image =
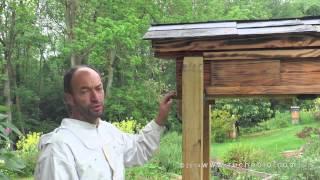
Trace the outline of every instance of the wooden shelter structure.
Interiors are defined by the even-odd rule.
[[[176,80],[178,96],[182,101],[183,151],[183,179],[197,180],[202,179],[210,179],[210,166],[209,162],[210,156],[210,126],[209,109],[210,101],[218,97],[259,96],[277,96],[320,95],[320,17],[303,17],[288,19],[213,22],[199,23],[152,25],[143,38],[151,41],[155,56],[164,59],[173,59],[176,63]]]

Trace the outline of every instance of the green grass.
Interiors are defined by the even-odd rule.
[[[296,133],[300,132],[303,128],[307,126],[312,127],[320,127],[320,123],[313,123],[301,125],[296,125],[285,128],[267,131],[259,133],[251,134],[246,136],[242,136],[236,140],[223,143],[211,143],[211,156],[218,159],[222,159],[226,152],[234,146],[241,144],[239,143],[246,145],[250,145],[254,147],[260,148],[268,153],[275,158],[280,157],[280,152],[287,150],[291,150],[300,148],[305,142],[305,140],[301,139],[296,136]]]

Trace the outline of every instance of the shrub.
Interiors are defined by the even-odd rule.
[[[277,111],[275,114],[274,121],[273,121],[274,123],[273,128],[284,128],[289,126],[291,121],[291,116],[290,112],[286,111],[288,112],[281,112]]]
[[[232,130],[233,130],[233,126],[237,118],[236,116],[232,115],[228,112],[223,110],[216,110],[212,111],[211,121],[212,121],[211,125],[211,129],[212,135],[214,141],[220,143],[224,142],[227,137],[227,133]]]
[[[159,166],[160,166],[164,167],[167,172],[175,173],[177,174],[181,174],[182,151],[182,139],[181,135],[176,132],[170,132],[165,135],[161,140],[160,146],[160,150],[156,160],[159,162]]]
[[[0,164],[0,179],[9,179],[8,176],[21,171],[25,166],[24,162],[11,151],[10,152],[10,147],[12,143],[10,136],[11,134],[15,133],[15,135],[21,135],[21,133],[15,126],[11,124],[6,122],[6,116],[0,113]]]
[[[181,174],[182,150],[181,144],[182,138],[180,134],[174,131],[173,132],[169,132],[162,137],[161,139],[159,152],[156,154],[154,156],[148,163],[143,166],[126,169],[126,179],[173,179],[177,174]]]
[[[274,161],[273,166],[270,168],[265,169],[265,170],[273,173],[274,174],[279,174],[279,179],[285,179],[283,178],[290,179],[320,179],[320,143],[318,138],[314,138],[311,142],[304,146],[305,148],[304,154],[300,158],[296,158],[282,159]]]
[[[141,128],[141,124],[137,123],[137,121],[132,119],[133,118],[128,118],[130,119],[127,119],[123,121],[117,122],[113,122],[112,124],[114,125],[124,132],[129,133],[133,133],[138,132]]]
[[[31,132],[25,136],[21,136],[19,141],[18,141],[16,145],[17,147],[17,152],[19,157],[25,161],[26,165],[26,166],[23,170],[23,172],[18,175],[20,175],[29,176],[33,174],[36,164],[38,153],[38,149],[37,147],[42,133],[36,132]]]
[[[313,111],[314,113],[314,117],[316,121],[320,121],[320,98],[318,98],[314,100],[314,107]]]
[[[21,171],[24,167],[25,169],[25,164],[14,152],[10,151],[7,149],[0,149],[0,179],[10,179],[7,177],[15,175],[15,174],[23,171]]]
[[[291,116],[289,112],[282,112],[276,111],[275,116],[275,117],[265,121],[263,121],[257,124],[256,126],[248,128],[241,128],[241,132],[244,133],[254,133],[269,130],[283,128],[288,127],[290,124]]]
[[[303,127],[305,128],[296,134],[299,138],[306,138],[310,137],[309,138],[313,136],[314,135],[318,135],[319,137],[320,131],[320,130],[316,128],[308,127]]]
[[[233,115],[237,116],[241,127],[250,127],[254,126],[258,123],[265,120],[270,118],[273,114],[273,110],[271,108],[271,104],[269,100],[267,99],[244,98],[243,98],[239,99],[225,99],[217,101],[215,107],[217,109],[223,110],[228,112],[232,115]]]
[[[318,121],[319,123],[320,119],[320,112],[314,112],[314,117],[315,121]]]
[[[223,158],[223,161],[226,163],[234,165],[241,167],[249,168],[251,166],[255,164],[264,162],[264,164],[268,160],[266,155],[267,153],[260,149],[252,147],[252,146],[240,144],[241,145],[236,145],[229,150]]]
[[[306,124],[311,123],[316,121],[315,114],[313,112],[309,111],[302,110],[301,112],[300,110],[300,124]]]

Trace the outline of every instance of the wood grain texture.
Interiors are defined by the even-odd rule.
[[[281,85],[304,85],[308,86],[309,85],[313,85],[318,83],[320,79],[320,59],[318,60],[309,60],[300,59],[296,60],[285,60],[281,61],[281,70],[280,68],[281,76]]]
[[[280,81],[280,60],[262,60],[258,61],[256,60],[254,61],[212,61],[211,66],[211,86],[256,86],[279,85]]]
[[[203,168],[203,180],[210,180],[211,175],[210,172],[211,168],[210,167],[210,154],[211,136],[211,106],[209,101],[204,101],[204,110],[203,127],[203,162],[208,165],[207,166]]]
[[[203,124],[204,112],[203,114],[204,106],[204,100],[203,77],[203,57],[185,57],[183,61],[182,82],[182,116],[183,138],[183,163],[184,167],[182,173],[184,180],[196,180],[194,179],[203,180],[203,168],[200,167],[203,162]]]
[[[204,61],[204,87],[210,86],[211,84],[211,68],[212,70],[211,65],[211,61]]]
[[[182,74],[183,62],[183,58],[177,58],[176,61],[176,86],[177,94],[177,98],[180,99],[182,98]]]
[[[281,63],[281,73],[313,73],[320,72],[320,59],[314,60],[298,59],[294,59],[296,60],[282,60]]]
[[[319,84],[320,80],[320,74],[319,72],[317,73],[281,73],[281,85],[306,85],[306,86],[315,84]]]
[[[191,54],[196,53],[208,51],[237,50],[262,49],[290,48],[316,47],[320,47],[320,34],[310,33],[306,33],[304,34],[292,34],[272,35],[274,36],[266,35],[255,36],[233,37],[220,39],[212,38],[184,39],[164,40],[152,41],[152,45],[155,53],[155,56],[160,57],[162,56],[168,58],[172,57],[183,56],[187,53]]]
[[[218,96],[228,96],[228,95],[232,96],[253,95],[292,95],[311,94],[320,95],[320,85],[311,85],[307,86],[301,85],[282,85],[280,86],[254,86],[256,87],[249,86],[243,87],[245,86],[224,87],[214,86],[206,87],[206,91],[207,95]]]
[[[230,60],[234,59],[238,60],[245,59],[245,60],[252,59],[283,59],[304,58],[319,58],[320,56],[320,50],[319,48],[316,48],[312,49],[302,49],[280,50],[261,50],[239,51],[235,51],[213,52],[205,52],[204,55],[205,60]]]
[[[171,59],[171,60],[175,59],[179,57],[196,57],[203,56],[203,52],[188,51],[186,52],[168,52],[162,53],[154,52],[154,56],[158,58],[165,59]]]

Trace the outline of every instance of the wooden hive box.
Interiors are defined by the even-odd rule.
[[[157,25],[150,27],[149,31],[145,34],[144,38],[151,40],[155,56],[164,59],[172,59],[176,60],[177,75],[177,89],[181,97],[181,79],[183,58],[190,56],[203,57],[204,63],[204,86],[207,96],[227,96],[250,95],[289,95],[312,94],[320,94],[320,86],[317,82],[320,78],[320,63],[319,59],[320,55],[320,17],[305,17],[307,18],[253,21],[239,21],[186,24],[166,25]]]

